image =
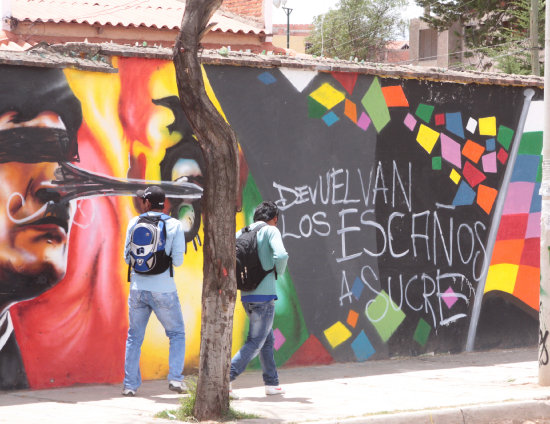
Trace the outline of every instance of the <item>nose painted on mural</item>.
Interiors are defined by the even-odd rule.
[[[59,194],[55,193],[49,193],[44,189],[40,189],[33,195],[27,197],[17,192],[12,193],[9,197],[7,210],[9,219],[22,228],[33,228],[42,232],[49,242],[65,242],[66,236],[69,229],[69,223],[71,216],[70,212],[71,208],[69,202],[61,201]]]
[[[164,190],[166,197],[171,198],[184,199],[188,201],[201,198],[203,190],[198,184],[186,182],[155,181],[132,179],[124,179],[112,177],[82,169],[70,163],[62,162],[59,166],[55,173],[55,180],[51,180],[51,187],[44,187],[48,196],[55,196],[54,193],[58,193],[60,202],[99,196],[134,196],[137,190],[144,189],[151,185],[158,185]]]
[[[42,183],[42,187],[36,194],[45,204],[37,213],[33,214],[33,220],[42,214],[43,218],[50,217],[68,217],[68,212],[63,213],[70,201],[100,196],[134,196],[137,190],[142,190],[151,185],[161,186],[172,205],[171,215],[183,222],[187,242],[193,240],[194,245],[200,223],[200,200],[204,189],[195,182],[189,182],[189,177],[181,177],[173,181],[153,181],[134,179],[122,179],[88,171],[70,163],[60,162],[54,173],[54,180]]]

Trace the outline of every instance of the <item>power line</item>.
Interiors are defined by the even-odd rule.
[[[523,52],[530,51],[530,48],[522,48],[524,49],[516,50],[499,55],[491,57],[491,59],[498,59],[509,56],[514,55],[516,55]],[[449,66],[448,69],[457,69],[462,66],[460,65],[451,65],[453,66]]]
[[[333,46],[330,47],[334,49],[335,49],[344,45],[352,43],[355,41],[366,38],[370,36],[370,34],[363,34],[358,37],[348,40],[345,41]],[[337,40],[337,37],[324,38],[324,33],[322,33],[323,41],[323,45],[325,46],[331,42],[329,41],[333,41]],[[360,27],[359,27],[352,30],[347,34],[345,35],[348,35],[359,32],[364,30],[364,28]],[[343,23],[348,23],[352,21],[346,21]]]
[[[363,19],[367,16],[359,15],[352,18],[346,20],[342,20],[339,24],[345,24],[352,23],[358,20]],[[324,17],[329,13],[332,11],[342,11],[342,9],[336,9],[332,10],[332,9],[321,15],[320,16]],[[479,0],[471,0],[463,4],[466,6]],[[349,41],[336,46],[334,47],[338,47],[345,44],[356,40],[362,37],[357,38]],[[333,37],[328,39],[323,40],[328,41],[336,39],[337,38]],[[354,30],[354,32],[361,30],[362,28],[359,27]],[[322,26],[324,26],[324,19],[322,19]]]
[[[454,54],[454,55],[458,54],[480,50],[493,48],[500,45],[495,45],[495,46],[476,48],[478,49],[472,49],[450,53],[448,54],[440,55],[427,58],[428,59],[433,59]],[[322,50],[326,50],[326,45],[333,41],[338,39],[335,37],[326,38],[324,35],[325,32],[323,27],[325,23],[323,18],[322,25]],[[368,37],[368,33],[360,36],[340,43],[334,46],[331,46],[331,48],[335,49],[342,46],[353,43],[355,41]],[[356,16],[356,17],[342,21],[341,25],[354,22],[359,19],[365,18],[365,16]],[[405,61],[397,62],[397,64],[406,64],[414,62],[414,60]],[[352,34],[362,30],[363,28],[359,27],[349,32]],[[471,0],[467,2],[462,6],[467,6],[477,1],[478,0]],[[328,12],[322,15],[323,17],[327,15]],[[512,42],[502,43],[505,44]],[[341,10],[340,8],[335,10]]]
[[[460,55],[464,53],[470,53],[483,50],[488,51],[494,50],[500,47],[508,45],[520,44],[529,40],[525,38],[518,40],[505,42],[491,46],[481,47],[472,49],[462,50],[444,54],[426,57],[422,58],[425,60],[433,60],[442,57],[447,57],[455,55]],[[367,34],[344,42],[332,47],[332,48],[336,48],[353,42],[359,40],[368,36]],[[405,61],[395,62],[396,65],[410,64],[416,61],[416,59],[413,59]],[[513,53],[507,53],[506,55],[496,56],[495,58],[503,57],[509,55],[514,54],[518,52],[516,49]],[[521,52],[526,49],[523,49],[518,51]],[[332,38],[333,41],[336,38]],[[453,69],[450,66],[449,69]]]
[[[367,17],[362,15],[355,16],[357,17],[339,21],[338,24],[341,26],[345,24],[353,23],[358,20],[364,19]],[[357,40],[365,37],[363,36],[350,40],[332,47],[334,48],[339,47],[346,44]],[[326,32],[324,28],[326,25],[326,20],[323,19],[321,26],[323,35]],[[333,40],[336,40],[336,37],[325,38],[323,36],[324,40],[324,44]],[[351,31],[352,34],[362,30],[362,27],[357,27]],[[321,16],[326,16],[326,13]]]
[[[469,53],[478,51],[483,50],[490,50],[495,49],[499,47],[511,44],[518,44],[524,42],[528,40],[527,38],[519,40],[507,42],[490,46],[464,50],[449,53],[421,58],[424,59],[433,60],[442,57],[446,57],[465,53]],[[395,62],[396,65],[410,64],[418,59],[411,59],[406,61]]]

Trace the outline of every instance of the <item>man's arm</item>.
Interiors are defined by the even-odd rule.
[[[185,246],[185,235],[182,223],[174,218],[177,224],[176,227],[170,255],[172,259],[173,266],[178,266],[182,265],[184,260]]]
[[[127,228],[125,244],[124,255],[124,257],[126,264],[130,264],[130,257],[129,253],[130,249],[130,242],[131,230],[135,224],[135,222],[137,218],[134,218],[130,220],[130,221]]]
[[[271,226],[269,233],[269,241],[271,248],[273,252],[273,258],[277,274],[282,275],[286,269],[288,258],[289,257],[283,243],[282,237],[277,227]]]

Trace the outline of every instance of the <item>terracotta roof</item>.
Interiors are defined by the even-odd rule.
[[[25,41],[18,36],[8,31],[0,31],[0,51],[23,51],[27,50],[33,46],[33,45]]]
[[[158,28],[179,29],[186,3],[176,0],[37,0],[12,0],[12,17],[20,21],[66,23],[81,23],[105,25],[116,25],[140,27],[141,26]],[[212,30],[224,32],[261,34],[265,34],[264,28],[259,27],[252,21],[247,21],[228,11],[218,10],[210,21],[216,23]]]
[[[386,44],[386,48],[388,49],[395,50],[401,50],[408,49],[409,47],[409,41],[407,40],[403,40],[401,41],[391,41]]]
[[[408,49],[404,50],[387,50],[385,53],[385,62],[387,63],[406,64],[410,61],[410,51],[411,50]]]

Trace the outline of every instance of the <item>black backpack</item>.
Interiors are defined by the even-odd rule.
[[[258,225],[252,230],[248,225],[241,230],[241,234],[236,240],[236,272],[237,288],[242,291],[251,291],[257,288],[265,276],[272,272],[277,276],[275,268],[265,271],[262,266],[258,255],[257,242],[257,234],[258,230],[268,224],[263,223]]]
[[[172,266],[172,260],[170,256],[166,254],[165,248],[166,240],[166,220],[171,218],[164,214],[151,216],[147,214],[141,214],[131,231],[130,238],[130,250],[129,248],[130,261],[128,271],[128,281],[130,281],[131,267],[138,273],[154,275],[162,273],[170,267],[170,275],[173,276]]]

